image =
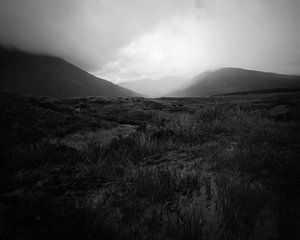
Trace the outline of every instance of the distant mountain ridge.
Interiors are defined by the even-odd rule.
[[[1,78],[0,85],[0,90],[11,91],[25,94],[38,95],[61,98],[80,97],[96,96],[119,97],[117,96],[126,97],[140,96],[139,94],[116,85],[106,80],[98,78],[75,66],[59,58],[50,56],[26,53],[18,50],[5,48],[0,46],[0,74]]]
[[[213,71],[208,71],[198,75],[189,82],[191,83],[188,87],[168,93],[167,96],[182,97],[187,97],[208,96],[220,94],[226,94],[234,92],[257,91],[261,90],[276,89],[300,88],[300,76],[289,75],[266,72],[263,72],[238,68],[223,68]]]
[[[187,79],[180,77],[171,76],[167,76],[156,80],[148,79],[143,79],[134,81],[122,82],[117,85],[127,88],[131,90],[146,95],[144,96],[153,97],[159,97],[163,96],[169,92],[172,91],[176,90],[181,87],[185,85]]]

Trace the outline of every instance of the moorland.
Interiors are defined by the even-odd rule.
[[[126,98],[91,97],[67,99],[58,99],[0,92],[1,113],[0,122],[1,133],[0,146],[1,152],[0,171],[0,232],[2,239],[193,239],[299,239],[299,168],[299,102],[300,94],[296,92],[247,94],[196,98],[169,98],[147,99],[138,97]]]

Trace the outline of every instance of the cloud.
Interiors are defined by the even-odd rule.
[[[146,0],[67,0],[0,0],[0,43],[15,46],[30,51],[54,54],[64,58],[86,69],[91,70],[100,68],[102,64],[109,61],[115,50],[127,44],[145,32],[159,21],[163,17],[177,11],[184,11],[190,1],[176,0],[164,0],[166,1],[154,0],[150,1]]]
[[[285,72],[299,72],[299,66],[288,66],[282,63],[292,62],[298,60],[300,45],[300,34],[298,30],[300,4],[300,0],[162,0],[25,0],[0,0],[0,43],[17,47],[28,51],[52,54],[63,58],[87,70],[114,81],[147,77],[159,77],[165,75],[178,75],[191,76],[209,68],[225,66],[238,66],[265,70]]]
[[[250,1],[240,0],[207,0],[196,2],[196,7],[183,14],[175,14],[165,18],[149,31],[118,51],[115,60],[106,64],[97,74],[119,81],[138,79],[142,77],[158,78],[165,75],[192,76],[208,69],[227,66],[232,66],[256,69],[260,70],[291,73],[299,71],[299,66],[287,66],[283,63],[297,57],[300,51],[300,34],[297,30],[299,19],[300,3],[293,0],[282,1],[280,0],[268,1],[254,0]]]

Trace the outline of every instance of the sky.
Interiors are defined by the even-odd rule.
[[[120,0],[0,0],[0,44],[7,46],[13,46],[29,52],[50,54],[60,57],[96,75],[116,83],[147,78],[154,79],[169,75],[190,78],[204,71],[222,67],[236,67],[291,74],[300,73],[300,0]]]

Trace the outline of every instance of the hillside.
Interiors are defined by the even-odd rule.
[[[134,81],[124,82],[120,83],[119,86],[127,88],[131,90],[145,95],[151,97],[159,97],[163,96],[169,92],[174,91],[179,88],[183,86],[185,86],[186,79],[184,78],[172,76],[167,76],[156,80],[148,79],[143,79]]]
[[[139,95],[127,89],[118,86],[108,81],[96,77],[73,65],[61,59],[55,57],[49,56],[32,54],[6,48],[0,47],[0,72],[1,76],[0,89],[10,91],[26,94],[39,95],[62,98],[96,96],[107,96],[111,97],[124,96],[137,96]]]
[[[192,84],[187,88],[180,90],[174,91],[169,93],[168,96],[185,97],[205,96],[209,96],[219,94],[225,94],[235,92],[240,92],[251,91],[284,89],[299,88],[300,86],[300,76],[287,75],[272,73],[255,71],[236,68],[223,68],[218,70],[206,72],[201,74],[197,76],[191,80]]]

